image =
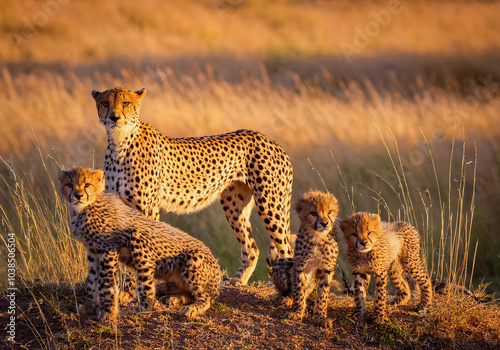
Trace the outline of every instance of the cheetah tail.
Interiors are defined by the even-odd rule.
[[[338,264],[336,264],[336,268],[338,269],[344,284],[344,290],[345,294],[350,295],[354,295],[353,289],[351,285],[349,284],[345,275],[340,265]]]

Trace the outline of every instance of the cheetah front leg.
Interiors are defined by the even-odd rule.
[[[327,328],[332,326],[332,320],[327,318],[327,310],[329,298],[331,284],[332,284],[334,272],[332,271],[325,270],[324,273],[319,280],[318,289],[318,296],[317,296],[313,313],[313,323],[321,327]]]
[[[103,322],[110,321],[116,321],[118,314],[118,295],[119,291],[117,281],[117,270],[119,257],[119,253],[116,251],[108,251],[99,255],[99,305],[98,320]]]
[[[379,274],[375,274],[375,289],[374,312],[374,321],[380,324],[388,322],[386,303],[387,290],[387,286],[388,276],[386,272]]]
[[[222,192],[220,201],[226,214],[226,217],[233,229],[241,246],[241,264],[235,276],[230,280],[232,284],[239,284],[246,285],[254,270],[257,264],[259,254],[259,250],[252,235],[252,230],[250,222],[251,211],[253,207],[252,192],[248,186],[241,182],[236,181]]]
[[[290,319],[302,321],[304,315],[306,307],[306,290],[309,284],[308,282],[309,276],[304,270],[296,269],[295,272],[295,278],[292,286],[293,296],[293,302],[292,311],[288,315],[289,320]]]
[[[99,302],[98,286],[99,282],[98,280],[99,276],[99,256],[94,253],[88,252],[87,257],[89,263],[88,270],[88,276],[86,281],[87,297],[86,301],[78,306],[78,311],[80,315],[87,316],[93,314]]]

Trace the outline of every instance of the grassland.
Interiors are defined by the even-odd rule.
[[[328,189],[339,198],[342,217],[356,210],[380,211],[384,219],[411,221],[422,233],[428,267],[435,277],[476,289],[481,282],[490,283],[488,293],[500,291],[500,240],[497,233],[500,190],[498,150],[500,146],[500,22],[500,2],[443,1],[294,1],[211,1],[145,2],[121,1],[119,5],[109,2],[17,1],[9,0],[0,2],[0,183],[0,233],[16,232],[19,283],[24,284],[45,283],[77,285],[85,277],[85,250],[71,238],[67,224],[67,212],[54,183],[58,168],[76,165],[101,167],[107,140],[104,128],[99,125],[90,90],[120,86],[147,89],[141,118],[170,137],[209,135],[242,128],[257,129],[278,141],[290,154],[294,167],[294,197],[311,188]],[[221,209],[216,205],[190,216],[165,215],[161,218],[204,240],[231,276],[238,266],[239,248]],[[260,251],[265,254],[269,237],[256,216],[252,221]],[[262,257],[254,280],[267,279]],[[292,232],[299,226],[292,213]]]
[[[470,349],[486,350],[498,348],[499,340],[500,310],[498,305],[478,303],[470,298],[451,294],[437,295],[434,304],[424,312],[417,313],[412,306],[390,308],[391,321],[386,325],[357,325],[353,322],[354,302],[353,297],[346,297],[336,291],[332,293],[329,305],[329,315],[333,320],[333,328],[321,329],[310,323],[310,315],[306,316],[304,323],[285,319],[286,308],[275,304],[275,291],[273,285],[258,283],[252,286],[234,287],[227,285],[223,286],[221,295],[206,315],[195,322],[187,322],[179,316],[180,307],[160,307],[151,314],[137,314],[133,311],[134,305],[125,308],[116,328],[79,317],[74,312],[74,304],[85,295],[80,285],[76,289],[44,284],[32,287],[31,293],[20,293],[18,327],[19,334],[23,334],[27,348],[100,349],[287,349],[387,349],[391,348]],[[5,299],[0,298],[0,307],[5,307]]]

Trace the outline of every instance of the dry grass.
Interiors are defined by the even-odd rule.
[[[309,315],[301,322],[286,320],[286,308],[273,304],[277,293],[271,285],[261,283],[255,286],[241,287],[224,286],[218,300],[205,316],[194,322],[187,322],[179,316],[180,307],[167,308],[161,306],[151,314],[135,314],[133,304],[124,310],[116,329],[79,317],[74,313],[76,298],[80,300],[84,293],[80,286],[75,289],[50,286],[34,286],[31,290],[32,294],[26,291],[19,295],[21,315],[18,320],[18,331],[22,336],[22,343],[30,347],[78,349],[85,348],[116,349],[149,349],[158,348],[189,349],[239,349],[243,348],[264,349],[316,348],[320,349],[399,348],[453,349],[459,348],[476,349],[496,349],[500,343],[500,309],[497,304],[480,304],[473,300],[459,295],[437,295],[434,304],[425,311],[418,313],[413,306],[393,307],[389,309],[390,322],[384,326],[369,324],[359,326],[353,321],[354,299],[336,294],[330,295],[329,316],[333,318],[333,327],[327,330],[312,326]],[[3,342],[7,348],[18,348],[12,344]],[[4,306],[6,300],[0,297],[0,306]],[[368,302],[369,311],[374,306]]]
[[[216,52],[226,52],[242,57],[272,58],[291,55],[309,57],[319,55],[344,57],[340,43],[352,44],[359,30],[365,31],[373,37],[357,56],[371,56],[378,53],[401,53],[457,55],[476,55],[484,51],[500,47],[498,12],[500,8],[499,2],[446,1],[442,2],[392,0],[366,1],[308,1],[222,0],[151,2],[140,3],[130,0],[122,1],[118,4],[93,1],[79,2],[73,1],[49,7],[35,0],[25,1],[21,4],[13,0],[2,1],[0,10],[2,14],[0,58],[3,62],[33,61],[46,63],[59,62],[75,64],[117,58],[137,60],[153,57],[193,56],[210,54]],[[379,26],[378,35],[375,27],[365,29],[368,23],[375,20],[372,12],[390,11],[392,2],[397,4],[386,22]]]
[[[170,136],[192,136],[219,133],[242,128],[259,130],[280,142],[291,155],[295,170],[295,193],[325,186],[339,197],[343,209],[341,215],[348,215],[353,209],[382,211],[385,218],[408,220],[421,229],[427,244],[430,267],[442,277],[457,269],[456,262],[443,260],[443,253],[450,248],[457,257],[470,249],[461,242],[476,243],[478,236],[488,237],[488,232],[471,231],[471,222],[475,203],[489,213],[486,184],[491,191],[500,190],[494,171],[488,164],[494,160],[495,137],[498,133],[498,86],[492,85],[489,99],[478,102],[473,112],[463,106],[463,96],[453,92],[453,81],[446,90],[422,87],[414,92],[412,99],[379,93],[367,80],[363,85],[351,80],[336,96],[321,88],[296,79],[293,89],[249,78],[238,84],[229,84],[201,71],[194,79],[188,76],[177,77],[169,68],[155,72],[160,79],[151,81],[142,112],[143,120]],[[0,140],[4,160],[11,165],[12,171],[3,176],[17,176],[25,181],[27,186],[38,187],[42,190],[29,189],[22,194],[3,191],[3,207],[6,222],[13,222],[10,218],[20,208],[28,207],[39,197],[45,203],[49,193],[48,211],[57,213],[55,223],[39,227],[68,227],[59,225],[61,206],[53,182],[57,169],[74,165],[100,166],[106,146],[106,134],[98,122],[87,86],[93,86],[92,79],[53,73],[47,76],[23,75],[11,81],[11,96],[0,96],[4,103],[4,111],[12,117],[8,127],[13,131]],[[233,236],[218,208],[214,208],[187,218],[168,215],[167,220],[208,243],[231,272],[238,258],[237,241],[228,239],[235,244],[226,248],[226,238],[214,237],[213,232],[222,232],[221,237]],[[142,75],[123,70],[118,77],[104,76],[101,81],[102,86],[115,86],[126,80],[128,86],[141,86]],[[32,221],[50,219],[51,215],[32,209],[27,214]],[[25,219],[19,218],[5,230],[26,230]],[[255,219],[261,249],[265,247],[267,236]],[[24,205],[17,197],[34,196]],[[336,164],[340,167],[346,183],[342,183]],[[482,218],[485,225],[493,225],[492,219]],[[476,165],[474,142],[477,146],[479,161]],[[474,202],[471,194],[475,185],[478,189]],[[477,268],[484,266],[483,255],[478,261]],[[479,252],[487,244],[480,239]],[[345,188],[355,193],[349,199]],[[6,153],[16,149],[12,159]],[[47,88],[40,91],[37,87],[42,84]],[[259,278],[266,276],[261,268]],[[466,231],[465,240],[459,235]],[[49,154],[46,164],[41,162]],[[486,88],[476,83],[476,88]],[[5,181],[13,187],[12,180]]]

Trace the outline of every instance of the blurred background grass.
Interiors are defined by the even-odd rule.
[[[43,0],[18,2],[7,0],[0,2],[0,146],[2,186],[0,190],[1,235],[14,231],[19,239],[18,260],[26,280],[78,282],[85,276],[83,249],[72,240],[67,227],[65,207],[54,184],[58,168],[77,165],[101,167],[107,142],[104,128],[99,125],[90,90],[119,86],[148,89],[141,118],[170,137],[199,136],[246,128],[260,130],[280,143],[290,155],[294,166],[294,199],[310,188],[328,189],[339,198],[342,218],[357,210],[381,211],[384,220],[409,219],[423,234],[428,265],[436,276],[446,278],[465,269],[469,278],[476,248],[474,283],[491,282],[490,291],[500,291],[499,195],[500,97],[500,3],[496,1],[248,1],[236,0],[119,2]],[[166,214],[161,218],[201,239],[211,247],[230,276],[238,266],[239,246],[217,203],[203,212],[182,216]],[[256,215],[252,224],[262,255],[266,255],[268,236]],[[263,257],[254,279],[266,279]],[[292,212],[292,233],[298,229],[298,220]]]

